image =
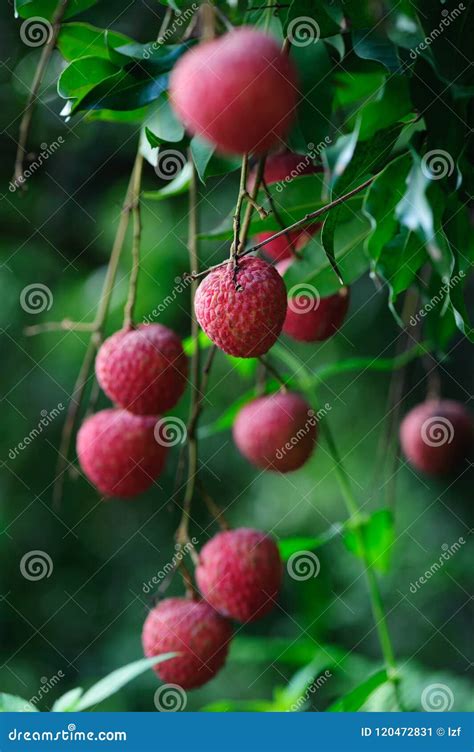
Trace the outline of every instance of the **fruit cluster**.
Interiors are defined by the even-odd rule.
[[[298,101],[297,73],[290,59],[267,34],[248,28],[242,28],[189,50],[179,61],[171,74],[170,95],[173,106],[189,132],[204,137],[222,152],[257,155],[279,150],[267,157],[262,179],[267,188],[293,174],[301,175],[321,171],[320,167],[302,162],[302,156],[284,150],[282,139],[290,127]],[[116,406],[86,419],[77,436],[77,453],[82,469],[91,482],[106,496],[132,497],[146,490],[163,470],[168,449],[156,439],[156,427],[164,413],[173,408],[184,393],[187,380],[187,360],[177,334],[160,324],[150,324],[121,330],[105,341],[96,358],[96,376],[102,389]],[[258,530],[242,528],[220,532],[201,549],[195,575],[201,599],[167,598],[150,611],[143,628],[143,648],[147,657],[175,651],[180,655],[159,665],[156,670],[162,680],[190,689],[210,680],[224,664],[232,634],[231,619],[245,624],[265,615],[276,602],[282,578],[282,564],[276,542]],[[347,288],[322,300],[315,290],[286,290],[283,276],[290,265],[298,263],[299,253],[321,228],[313,222],[303,228],[282,233],[263,246],[266,259],[247,255],[217,267],[204,278],[195,295],[195,314],[200,327],[223,352],[243,359],[265,355],[283,332],[294,340],[310,343],[327,340],[341,327],[348,310],[350,296]],[[299,394],[285,390],[255,398],[241,409],[234,423],[233,436],[239,451],[258,469],[285,473],[297,470],[310,458],[317,440],[317,419],[309,404]],[[452,470],[467,455],[472,443],[472,420],[461,405],[447,401],[426,403],[414,409],[401,425],[401,445],[411,465],[430,474]],[[429,437],[436,418],[450,433],[445,443]],[[254,169],[248,177],[247,190],[252,191],[257,176]],[[254,241],[267,240],[270,234],[259,234]]]

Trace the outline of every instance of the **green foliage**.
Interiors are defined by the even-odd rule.
[[[366,559],[366,563],[382,573],[386,573],[390,567],[393,546],[395,539],[394,519],[390,509],[379,509],[369,516],[355,522],[359,529],[359,533],[363,541],[363,549],[359,537],[349,522],[346,526],[346,531],[344,535],[344,542],[347,548],[359,558]]]
[[[0,693],[0,712],[37,712],[37,708],[26,700],[20,697],[4,693]]]

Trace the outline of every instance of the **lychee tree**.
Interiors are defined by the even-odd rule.
[[[211,428],[215,433],[232,429],[236,447],[258,471],[284,473],[299,469],[321,444],[331,457],[349,518],[336,530],[363,568],[384,668],[330,709],[359,709],[381,686],[391,692],[393,709],[409,709],[403,695],[403,672],[397,661],[377,577],[394,539],[392,512],[383,508],[370,515],[363,513],[317,392],[319,384],[334,374],[352,371],[400,371],[418,356],[427,362],[428,402],[404,418],[400,440],[408,461],[425,473],[455,472],[472,452],[472,419],[462,405],[442,400],[437,368],[456,330],[473,339],[463,293],[474,255],[470,218],[473,78],[466,63],[474,4],[447,2],[353,2],[292,0],[286,4],[162,2],[153,40],[142,43],[110,28],[98,28],[83,20],[97,0],[15,0],[24,35],[39,17],[47,34],[21,123],[12,186],[19,191],[25,186],[26,153],[34,146],[33,121],[41,83],[53,55],[63,59],[57,85],[65,119],[80,117],[125,126],[138,145],[95,318],[92,322],[64,320],[32,326],[28,334],[75,329],[91,333],[65,422],[56,476],[55,501],[60,500],[74,440],[83,475],[105,496],[135,497],[151,485],[163,470],[176,423],[170,414],[187,389],[190,393],[189,419],[183,432],[173,500],[182,511],[175,539],[183,554],[176,567],[183,579],[184,598],[165,598],[149,612],[142,634],[146,657],[167,656],[154,667],[162,680],[189,689],[210,680],[223,664],[232,638],[231,619],[244,624],[266,614],[277,601],[283,570],[301,549],[312,552],[332,536],[276,541],[262,531],[246,528],[232,529],[201,481],[199,425],[214,359],[228,357],[238,371],[255,379],[253,391],[229,396],[228,410]],[[189,270],[177,283],[179,296],[191,295],[190,336],[183,344],[175,333],[155,321],[139,322],[135,314],[140,267],[143,202],[157,202],[187,193],[189,202]],[[359,357],[314,369],[293,349],[294,342],[315,343],[331,338],[343,325],[349,309],[350,287],[367,272],[405,334],[404,348],[393,357]],[[200,206],[213,179],[232,181],[239,175],[234,204],[216,228],[200,227]],[[131,264],[122,328],[105,339],[110,303],[130,221],[132,225]],[[192,546],[193,505],[206,503],[221,531],[198,551]],[[97,383],[115,407],[97,412],[85,405],[86,389],[95,371]],[[437,421],[454,434],[450,441],[426,441],[427,421]],[[398,415],[401,398],[394,393],[389,412]]]

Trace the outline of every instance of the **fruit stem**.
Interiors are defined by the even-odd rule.
[[[275,367],[274,367],[265,359],[261,356],[259,356],[258,359],[265,369],[274,376],[276,380],[280,383],[281,387],[281,391],[286,392],[287,390],[287,384],[284,379]]]
[[[20,125],[19,130],[17,149],[15,159],[13,182],[25,190],[25,182],[20,180],[23,176],[23,166],[34,107],[45,72],[57,41],[61,26],[62,21],[68,4],[68,0],[59,0],[53,15],[51,22],[51,32],[48,40],[42,50],[40,58],[37,66]]]
[[[241,213],[244,200],[248,194],[246,188],[248,172],[248,156],[246,153],[242,159],[240,178],[239,191],[233,218],[233,231],[234,235],[230,250],[230,257],[234,266],[234,270],[236,269],[238,261],[237,262],[240,246]]]
[[[133,327],[133,316],[137,293],[137,286],[140,262],[140,255],[141,235],[142,229],[140,199],[141,185],[143,162],[143,156],[138,152],[133,173],[132,189],[131,210],[133,214],[132,264],[130,276],[128,295],[124,310],[124,318],[123,327],[126,329]]]
[[[64,474],[68,464],[68,458],[71,441],[82,400],[97,349],[100,345],[107,316],[120,258],[124,243],[130,215],[130,206],[136,162],[135,162],[124,199],[114,241],[102,290],[98,310],[93,325],[92,333],[74,386],[61,436],[53,488],[53,505],[58,506],[61,500],[64,482]]]
[[[361,526],[361,517],[359,508],[327,419],[319,423],[321,432],[325,438],[346,507],[349,514],[363,563],[368,587],[372,611],[386,669],[388,680],[392,683],[398,703],[401,705],[399,690],[399,677],[397,671],[395,656],[389,632],[382,598],[377,579],[373,570],[367,550]],[[313,392],[311,375],[307,368],[297,358],[287,351],[279,350],[275,353],[295,371],[295,377],[317,414],[318,409]]]
[[[274,216],[281,229],[285,229],[285,236],[289,246],[291,252],[294,257],[299,258],[301,257],[301,254],[297,251],[294,240],[293,240],[291,235],[285,228],[283,220],[275,204],[274,199],[265,179],[262,179],[262,186],[268,199],[271,209]]]
[[[377,173],[349,192],[313,212],[307,214],[301,219],[274,234],[255,245],[241,251],[238,255],[239,259],[251,253],[255,252],[277,238],[303,226],[326,213],[342,203],[348,200],[369,186],[376,178],[378,174]],[[190,275],[192,279],[197,279],[208,274],[213,271],[226,265],[229,262],[226,260],[210,267],[201,272],[195,271]],[[243,248],[242,241],[239,246]]]

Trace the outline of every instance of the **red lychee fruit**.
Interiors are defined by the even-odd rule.
[[[220,615],[206,602],[175,597],[163,600],[149,613],[144,624],[142,635],[142,642],[145,656],[151,657],[170,652],[181,652],[181,655],[157,665],[154,669],[163,682],[176,684],[187,690],[200,686],[213,678],[225,663],[232,634],[231,624]]]
[[[289,292],[287,313],[283,327],[283,332],[297,341],[310,342],[323,341],[333,336],[341,326],[346,316],[349,307],[350,297],[349,287],[343,287],[335,294],[327,297],[321,298],[315,288],[304,283],[295,285]],[[282,275],[293,262],[289,260],[284,260],[275,266]]]
[[[204,545],[200,553],[198,565],[196,569],[196,580],[203,596],[220,614],[241,622],[250,622],[262,617],[273,608],[281,584],[283,569],[278,547],[272,538],[260,531],[246,528],[221,532]]]
[[[400,439],[403,452],[410,463],[417,469],[431,475],[439,475],[448,474],[461,466],[464,461],[472,457],[474,440],[474,423],[472,417],[463,404],[452,400],[440,400],[432,399],[419,404],[406,415],[400,426]]]
[[[96,360],[96,373],[99,384],[110,399],[122,408],[139,415],[155,415],[166,411],[174,407],[184,392],[187,375],[187,359],[184,353],[180,339],[171,329],[159,324],[145,324],[133,329],[120,330],[107,339],[100,348]]]
[[[218,347],[228,354],[239,357],[255,357],[266,353],[275,342],[279,335],[285,318],[287,305],[285,285],[281,277],[274,267],[262,260],[254,257],[246,257],[240,260],[236,275],[231,263],[225,265],[211,272],[200,285],[195,296],[195,310],[198,321],[203,330]]]
[[[84,421],[77,435],[77,454],[82,469],[89,480],[106,496],[133,497],[146,490],[160,474],[163,469],[167,452],[167,448],[155,440],[154,433],[158,418],[151,416],[138,416],[121,409],[106,409],[95,414]]]
[[[298,469],[307,461],[313,451],[317,435],[317,421],[315,413],[300,395],[290,392],[280,392],[270,395],[260,397],[248,403],[240,410],[234,423],[233,432],[234,441],[241,452],[250,462],[260,468],[285,473]]]
[[[187,52],[180,59],[171,73],[170,82],[170,100],[176,112],[190,133],[202,136],[223,152],[240,154],[249,153],[262,153],[279,142],[280,138],[287,133],[295,114],[298,96],[296,70],[293,63],[282,50],[274,38],[252,27],[241,27],[214,40],[203,43]]]
[[[289,152],[268,157],[265,164],[264,179],[268,187],[277,183],[281,184],[281,192],[286,187],[286,183],[300,176],[319,172],[323,172],[323,167],[315,166],[306,156]],[[321,227],[323,223],[317,222],[302,228],[290,231],[263,246],[262,252],[275,261],[295,257],[295,252],[302,250],[312,237]],[[259,233],[253,239],[255,244],[265,240],[275,234],[275,231]],[[247,187],[249,192],[253,189],[256,171],[254,169],[249,176]],[[274,200],[278,201],[278,188],[273,190]]]

